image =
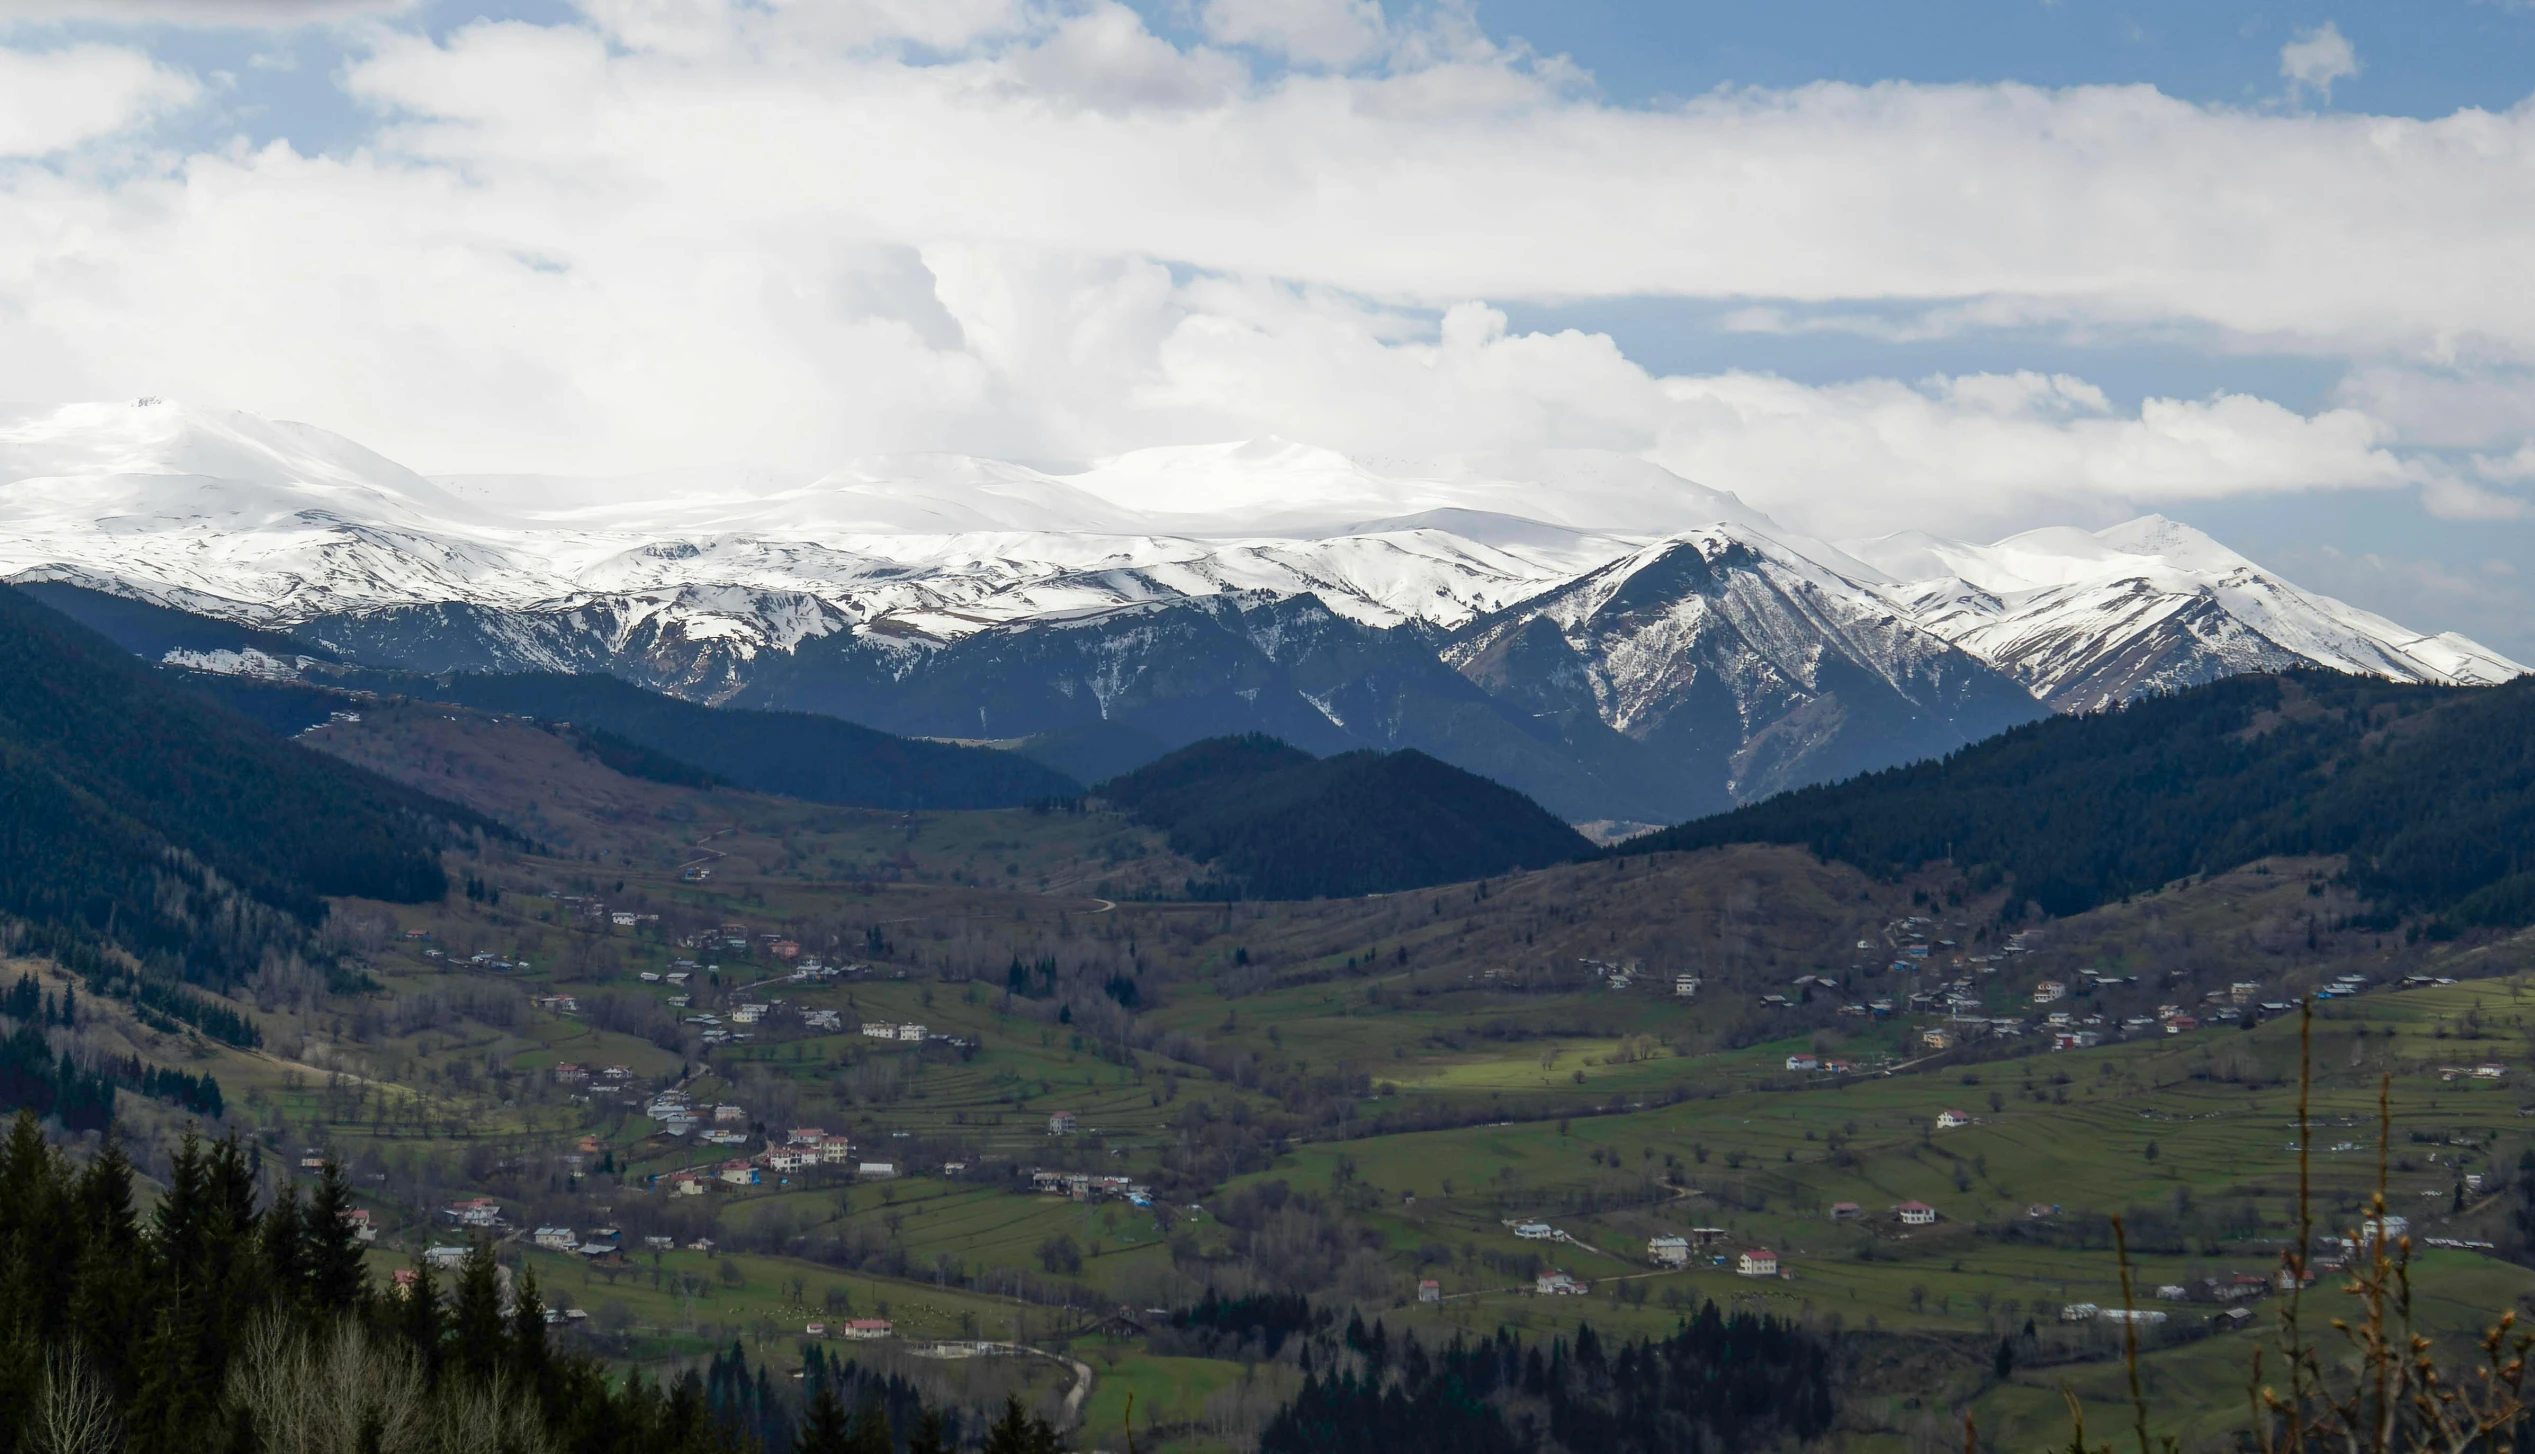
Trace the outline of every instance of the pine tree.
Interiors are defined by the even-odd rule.
[[[820,1379],[816,1384],[793,1443],[794,1454],[854,1454],[856,1442],[845,1411],[830,1380]]]
[[[546,1311],[532,1267],[523,1263],[514,1279],[513,1305],[508,1338],[509,1363],[513,1373],[542,1399],[550,1397],[553,1388],[552,1365],[545,1318]]]
[[[99,1151],[77,1181],[74,1221],[82,1240],[69,1311],[71,1334],[80,1353],[112,1390],[129,1393],[129,1362],[145,1299],[146,1264],[140,1230],[132,1204],[133,1173],[119,1137],[110,1128]]]
[[[349,1185],[338,1164],[328,1160],[302,1220],[306,1262],[312,1298],[319,1309],[330,1312],[350,1312],[362,1306],[368,1292],[362,1250],[356,1230],[344,1214],[354,1209]]]
[[[1056,1454],[1059,1445],[1055,1432],[1046,1420],[1029,1414],[1024,1410],[1017,1396],[1008,1396],[1004,1413],[988,1431],[983,1446],[983,1454]]]
[[[425,1258],[417,1263],[403,1299],[395,1310],[394,1325],[421,1360],[426,1379],[436,1378],[443,1354],[443,1325],[439,1294],[429,1259]]]
[[[851,1454],[894,1454],[895,1440],[883,1403],[875,1396],[865,1399],[854,1421],[850,1446]]]
[[[906,1454],[954,1454],[939,1410],[929,1407],[924,1408],[908,1440]]]
[[[500,1308],[499,1272],[490,1242],[478,1239],[460,1266],[453,1294],[449,1322],[449,1363],[462,1377],[480,1385],[489,1382],[500,1366],[507,1341]]]
[[[285,1185],[266,1209],[259,1223],[258,1258],[271,1296],[278,1306],[303,1307],[310,1304],[310,1284],[303,1226],[304,1215],[296,1186]]]

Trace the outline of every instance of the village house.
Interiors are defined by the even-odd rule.
[[[2032,997],[2035,1004],[2046,1004],[2055,1002],[2064,998],[2067,992],[2067,986],[2062,982],[2054,980],[2043,980],[2035,986]]]
[[[923,1042],[927,1037],[928,1031],[926,1025],[919,1023],[907,1023],[899,1026],[898,1039],[903,1042]]]
[[[1060,1111],[1050,1115],[1048,1121],[1048,1130],[1051,1135],[1064,1135],[1076,1133],[1078,1124],[1077,1114],[1069,1111]]]
[[[669,1194],[673,1196],[696,1196],[704,1194],[708,1188],[704,1177],[694,1173],[676,1173],[669,1177]]]
[[[1785,1069],[1792,1071],[1811,1072],[1820,1069],[1820,1063],[1817,1057],[1811,1054],[1796,1054],[1785,1057]]]
[[[1686,1238],[1666,1235],[1650,1238],[1647,1249],[1650,1260],[1660,1265],[1675,1267],[1686,1265],[1691,1254]]]
[[[569,1227],[547,1226],[534,1229],[532,1236],[534,1245],[544,1250],[559,1251],[573,1251],[579,1244],[579,1240]]]
[[[858,1163],[856,1173],[859,1178],[884,1179],[896,1177],[897,1172],[893,1162],[885,1161],[866,1161]]]
[[[1958,1110],[1948,1109],[1941,1112],[1935,1120],[1936,1129],[1942,1130],[1962,1128],[1973,1124],[1973,1118]]]
[[[846,1137],[830,1137],[819,1145],[819,1160],[822,1165],[842,1165],[852,1161],[853,1150],[852,1143]]]
[[[1863,1214],[1859,1203],[1851,1201],[1834,1202],[1829,1209],[1830,1218],[1835,1221],[1848,1221],[1857,1219]]]
[[[445,1270],[457,1267],[466,1257],[468,1249],[462,1246],[446,1245],[436,1245],[425,1248],[424,1259],[427,1265],[436,1269]]]
[[[1930,1225],[1938,1221],[1938,1212],[1934,1207],[1923,1202],[1913,1200],[1901,1203],[1895,1209],[1900,1222],[1905,1225]]]
[[[1749,1249],[1740,1253],[1737,1258],[1735,1270],[1738,1275],[1748,1277],[1774,1277],[1780,1274],[1780,1266],[1777,1254],[1767,1249]]]
[[[743,1159],[727,1162],[719,1168],[718,1175],[721,1180],[732,1185],[756,1185],[759,1181],[758,1167]]]
[[[733,1104],[719,1104],[714,1107],[714,1119],[717,1125],[745,1125],[747,1118],[746,1113],[743,1107]]]
[[[1536,1295],[1548,1296],[1563,1295],[1586,1295],[1590,1289],[1563,1271],[1551,1271],[1539,1274],[1536,1279],[1535,1288]]]
[[[368,1209],[355,1207],[339,1210],[338,1217],[351,1229],[356,1240],[363,1243],[372,1243],[376,1241],[378,1230]]]
[[[1941,1051],[1951,1048],[1955,1043],[1955,1034],[1944,1027],[1928,1027],[1921,1031],[1920,1038],[1922,1045],[1929,1050]]]
[[[576,1064],[558,1064],[553,1071],[554,1080],[560,1084],[576,1084],[588,1082],[592,1077],[586,1067]]]
[[[885,1040],[895,1040],[897,1036],[897,1025],[893,1022],[865,1021],[860,1028],[860,1033],[867,1037]]]
[[[1439,1303],[1441,1299],[1440,1284],[1436,1279],[1425,1279],[1420,1281],[1418,1288],[1418,1302],[1423,1303]]]
[[[1679,974],[1674,979],[1674,992],[1677,997],[1688,998],[1695,997],[1701,988],[1702,982],[1699,976],[1691,974]]]
[[[778,1172],[793,1172],[803,1170],[819,1163],[814,1152],[795,1148],[772,1151],[767,1158],[768,1167]]]
[[[1539,1222],[1530,1222],[1516,1225],[1512,1231],[1517,1238],[1527,1240],[1552,1240],[1556,1237],[1555,1229],[1548,1224]]]
[[[882,1340],[892,1336],[893,1326],[888,1319],[856,1319],[847,1321],[842,1328],[842,1336],[849,1339],[864,1340]]]
[[[489,1227],[498,1223],[501,1210],[500,1205],[487,1198],[475,1198],[451,1203],[443,1209],[443,1214],[461,1225],[481,1227]]]

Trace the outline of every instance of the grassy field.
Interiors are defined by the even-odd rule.
[[[239,998],[266,1034],[255,1053],[150,1030],[101,1008],[91,1031],[120,1052],[214,1073],[278,1179],[311,1147],[343,1160],[382,1225],[381,1272],[456,1234],[436,1209],[461,1194],[502,1201],[506,1240],[611,1361],[670,1368],[737,1340],[777,1365],[795,1359],[808,1322],[886,1315],[906,1346],[938,1338],[1022,1342],[1093,1368],[1081,1442],[1114,1448],[1133,1394],[1139,1448],[1237,1448],[1300,1377],[1293,1360],[1189,1358],[1151,1325],[1207,1294],[1291,1289],[1421,1336],[1661,1334],[1705,1301],[1777,1313],[1849,1341],[1844,1447],[1905,1450],[1969,1412],[2006,1449],[2066,1438],[2064,1384],[2113,1422],[2128,1393],[2116,1334],[2059,1310],[2122,1300],[2106,1216],[2125,1218],[2137,1296],[2171,1315],[2142,1360],[2162,1421],[2193,1448],[2219,1448],[2240,1417],[2247,1361],[2278,1301],[2256,1300],[2258,1330],[2204,1334],[2214,1303],[2159,1301],[2156,1288],[2270,1272],[2298,1230],[2300,1028],[2294,1015],[2224,1026],[2210,1009],[2291,1001],[2355,972],[2370,991],[2317,1004],[2305,1168],[2318,1231],[2348,1228],[2377,1184],[2379,1086],[2393,1118],[2384,1184],[2417,1236],[2506,1242],[2535,1062],[2525,937],[2420,944],[2333,927],[2350,909],[2324,863],[2262,863],[2048,925],[2018,923],[1940,874],[1886,884],[1784,849],[1669,855],[1339,903],[1218,905],[1142,898],[1185,874],[1147,835],[1104,813],[875,814],[616,779],[528,725],[413,710],[326,729],[332,749],[515,815],[536,839],[456,865],[499,891],[426,906],[340,903],[335,921],[374,987],[345,995],[277,969]],[[2417,1261],[2420,1322],[2449,1349],[2510,1306],[2535,1307],[2535,1275],[2490,1253],[2434,1248]],[[793,1126],[847,1135],[890,1179],[825,1168],[676,1199],[657,1177],[779,1145]],[[666,1136],[641,1106],[672,1087],[702,1106],[738,1105],[738,1148]],[[1056,1359],[985,1358],[942,1387],[1054,1397],[1073,1377]],[[526,1248],[526,1228],[619,1226],[631,1253],[618,1268]],[[1945,992],[2028,1031],[1931,1052]],[[1130,1179],[1153,1206],[1033,1192],[1032,1170]],[[2106,1044],[2052,1052],[2034,986],[2069,986],[2048,1008],[2099,1020]],[[1700,1240],[1692,1266],[1660,1270],[1646,1251],[1659,1234]],[[559,1065],[626,1068],[621,1092],[556,1079]],[[1731,1258],[1750,1247],[1779,1253],[1785,1276],[1738,1278]],[[849,973],[796,982],[776,940]],[[923,1045],[856,1034],[865,1022],[925,1025]],[[2202,1029],[2157,1034],[2159,1008],[2200,1011]],[[1915,1199],[1938,1209],[1934,1225],[1902,1227],[1892,1209]],[[1583,1296],[1537,1296],[1544,1271],[1582,1280]],[[1846,1075],[1790,1070],[1802,1055],[1847,1061]],[[165,1132],[176,1118],[136,1103],[135,1122]]]

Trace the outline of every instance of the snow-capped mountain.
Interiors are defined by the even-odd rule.
[[[284,638],[353,663],[426,671],[599,670],[702,700],[829,712],[905,734],[1001,739],[1114,729],[1167,746],[1221,730],[1272,729],[1317,750],[1414,745],[1522,788],[1571,818],[1659,821],[1955,746],[2049,707],[2082,709],[2226,673],[2308,661],[2407,680],[2492,682],[2523,668],[2459,636],[2428,637],[2288,584],[2188,528],[2152,517],[2100,533],[2040,530],[1986,547],[1911,535],[1839,547],[1791,532],[1739,500],[1615,452],[1541,451],[1418,461],[1357,458],[1284,441],[1140,450],[1070,474],[952,455],[874,457],[819,474],[701,468],[609,480],[506,475],[429,479],[323,429],[150,400],[0,411],[0,578],[77,585],[257,628],[263,658]]]
[[[2151,691],[2172,690],[2232,674],[2308,663],[2406,681],[2482,684],[2506,680],[2527,669],[2457,634],[2424,635],[2330,598],[2302,591],[2195,529],[2151,515],[2095,534],[2068,528],[2038,529],[1985,547],[1913,533],[1848,544],[1846,550],[1889,578],[1881,593],[1928,629],[2014,676],[2043,701],[2060,710],[2095,710]]]

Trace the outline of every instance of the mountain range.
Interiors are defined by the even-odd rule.
[[[1737,499],[1617,452],[1547,451],[1414,461],[1360,459],[1283,441],[1140,450],[1071,474],[946,454],[864,459],[822,475],[698,469],[619,479],[421,475],[324,429],[146,399],[0,412],[0,578],[74,585],[175,609],[238,634],[167,648],[179,665],[291,675],[318,661],[423,673],[599,672],[705,704],[826,714],[898,734],[1023,748],[1035,739],[1111,769],[1204,738],[1265,731],[1314,754],[1411,748],[1527,792],[1566,820],[1615,828],[1690,818],[1794,787],[1943,753],[2054,711],[2084,711],[2245,671],[2311,665],[2423,683],[2497,683],[2524,668],[2461,636],[2424,634],[2294,586],[2187,526],[2153,516],[2099,532],[2048,528],[1985,546],[1914,534],[1833,545],[1789,530]]]

